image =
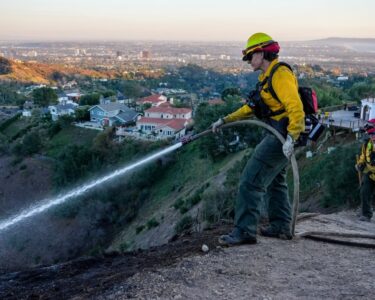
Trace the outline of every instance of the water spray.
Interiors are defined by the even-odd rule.
[[[32,207],[23,211],[17,215],[0,222],[0,232],[24,220],[40,213],[52,207],[63,203],[70,199],[81,195],[99,185],[109,181],[149,162],[178,149],[182,146],[194,141],[213,132],[210,129],[194,135],[185,137],[179,142],[167,148],[145,158],[131,165],[116,170],[112,173],[90,182],[78,188],[74,189],[66,194],[52,199],[47,199]],[[292,234],[296,237],[303,237],[328,242],[339,243],[347,245],[374,248],[374,244],[370,244],[361,242],[348,242],[330,238],[330,236],[337,237],[375,239],[375,235],[362,234],[358,233],[326,232],[314,231],[302,232],[295,235],[295,227],[298,213],[299,201],[299,175],[297,161],[293,152],[290,162],[291,161],[293,176],[293,201],[292,224]],[[266,129],[276,136],[282,144],[286,141],[284,138],[277,130],[265,123],[257,120],[244,120],[225,124],[221,128],[227,128],[244,125],[255,125]]]
[[[111,173],[101,177],[101,178],[91,181],[81,186],[70,191],[64,195],[58,196],[56,198],[46,199],[35,205],[30,208],[24,210],[17,214],[17,215],[0,222],[0,232],[17,223],[40,213],[49,209],[50,208],[63,203],[70,199],[81,195],[101,184],[105,183],[130,171],[140,166],[152,161],[177,149],[184,145],[180,142],[178,143],[158,152],[132,164],[128,166],[120,168]]]
[[[133,164],[119,169],[96,180],[94,180],[70,191],[64,195],[58,196],[56,198],[46,199],[31,207],[22,211],[16,215],[0,222],[0,232],[22,221],[45,211],[52,207],[56,206],[83,194],[101,184],[105,183],[149,162],[178,149],[182,146],[194,141],[213,132],[210,129],[191,136],[185,137],[179,142],[169,147]],[[294,153],[291,158],[294,182],[293,218],[292,225],[292,233],[294,234],[295,225],[297,212],[298,212],[299,194],[299,181],[298,168]],[[264,128],[270,131],[279,139],[282,144],[286,141],[281,134],[272,127],[263,122],[255,120],[244,120],[225,124],[220,128],[226,128],[243,125],[256,125]]]

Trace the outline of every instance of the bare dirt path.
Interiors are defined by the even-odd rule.
[[[216,248],[217,235],[228,230],[228,227],[223,226],[215,230],[184,237],[167,245],[145,251],[97,258],[82,259],[64,264],[9,274],[0,275],[0,299],[187,299],[373,299],[375,284],[375,249],[364,248],[325,243],[306,239],[299,239],[288,241],[260,237],[257,245],[242,246],[230,248]],[[299,223],[296,230],[336,230],[345,231],[354,230],[375,234],[375,223],[357,222],[352,212],[315,217]],[[211,250],[204,255],[200,250],[202,243],[207,243]]]

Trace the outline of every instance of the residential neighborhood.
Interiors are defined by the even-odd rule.
[[[169,139],[178,139],[186,134],[186,128],[192,121],[192,108],[173,107],[173,98],[168,99],[164,94],[154,94],[134,100],[126,97],[119,91],[114,96],[107,97],[100,96],[99,104],[90,106],[87,110],[89,114],[89,120],[73,122],[75,126],[91,129],[102,130],[107,127],[115,127],[116,136],[120,138],[127,137],[150,140]],[[79,100],[84,94],[77,92],[71,92],[69,93],[61,93],[57,99],[57,103],[50,105],[44,109],[50,113],[52,121],[56,121],[63,116],[75,116],[77,109],[84,107],[79,104]],[[33,109],[38,108],[31,99],[24,103],[22,113],[22,117],[31,117]]]

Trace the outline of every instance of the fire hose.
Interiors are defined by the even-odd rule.
[[[333,237],[360,238],[371,239],[375,239],[375,235],[371,234],[354,233],[347,233],[330,231],[325,232],[315,231],[307,231],[295,234],[295,229],[299,207],[299,185],[300,187],[298,165],[294,153],[293,153],[290,159],[292,168],[293,178],[293,195],[292,218],[292,222],[291,231],[293,236],[298,238],[303,237],[315,240],[340,244],[352,246],[356,246],[368,248],[375,248],[375,244],[369,243],[341,240],[330,238]],[[256,120],[244,120],[223,124],[220,128],[224,129],[232,127],[237,127],[243,125],[255,125],[263,128],[275,135],[282,144],[285,142],[285,138],[275,129],[266,123]],[[209,129],[191,136],[181,142],[186,144],[212,133],[212,129]]]

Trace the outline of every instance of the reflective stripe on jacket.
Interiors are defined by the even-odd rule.
[[[285,117],[289,117],[289,123],[287,129],[288,133],[292,136],[294,140],[297,140],[301,132],[305,131],[305,124],[303,106],[298,93],[298,82],[293,72],[284,66],[280,66],[275,72],[272,79],[272,86],[280,101],[273,98],[271,94],[267,90],[268,84],[266,83],[261,92],[261,96],[265,104],[273,111],[277,111],[283,109],[286,111],[282,114],[271,117],[274,120],[278,121]],[[246,104],[223,119],[227,123],[247,118],[252,115],[252,109]],[[266,77],[268,77],[274,65],[279,62],[276,58],[270,65],[265,73],[260,74],[258,79],[261,83]]]

